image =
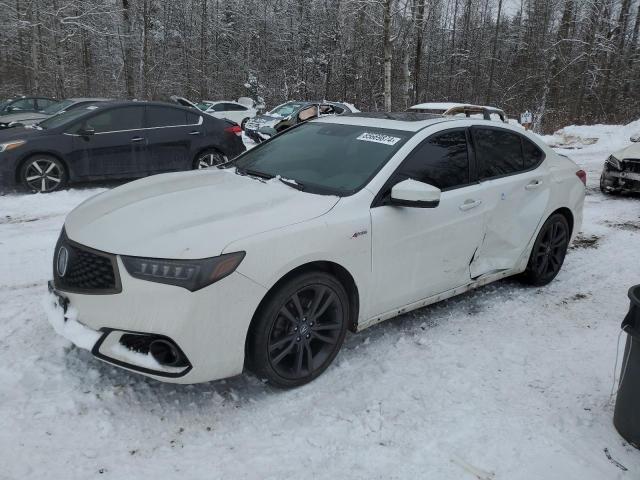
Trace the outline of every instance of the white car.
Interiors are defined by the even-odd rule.
[[[196,105],[197,107],[206,113],[218,118],[226,118],[239,124],[243,129],[246,122],[250,119],[256,116],[257,112],[255,108],[233,101],[204,101]]]
[[[383,113],[325,117],[296,126],[214,170],[158,175],[129,183],[89,199],[69,214],[54,253],[54,273],[47,304],[49,319],[58,332],[106,362],[165,381],[179,383],[202,382],[240,374],[245,366],[278,387],[292,387],[306,383],[322,373],[337,355],[347,330],[359,331],[384,320],[515,274],[532,285],[545,285],[559,273],[570,240],[581,228],[585,175],[570,159],[555,153],[537,137],[503,123],[465,118]]]

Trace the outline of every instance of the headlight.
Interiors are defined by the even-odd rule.
[[[9,151],[17,148],[25,144],[27,142],[23,140],[16,140],[14,141],[8,142],[0,144],[0,153],[3,152]]]
[[[234,272],[245,256],[245,252],[235,252],[215,257],[197,260],[177,260],[121,256],[123,263],[128,273],[132,276],[139,279],[183,287],[192,292],[198,290],[218,281]]]
[[[621,170],[622,168],[620,162],[617,158],[612,155],[607,158],[606,162],[614,168],[618,170]]]

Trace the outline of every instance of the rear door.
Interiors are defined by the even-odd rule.
[[[74,134],[74,151],[71,155],[74,166],[74,170],[78,176],[89,177],[121,177],[134,176],[144,173],[144,162],[147,152],[147,145],[146,132],[142,129],[144,113],[144,106],[140,105],[114,107],[100,112],[84,120],[70,129],[69,133]],[[93,134],[82,134],[88,131]]]
[[[479,178],[482,186],[482,200],[487,208],[484,239],[471,265],[471,274],[473,278],[514,268],[518,262],[537,229],[548,204],[550,195],[550,177],[544,161],[544,153],[527,138],[515,132],[497,127],[472,127],[473,138],[478,165]]]
[[[197,113],[181,108],[157,105],[147,105],[146,110],[145,124],[149,148],[149,155],[147,163],[147,168],[150,173],[184,170],[192,168],[195,152],[194,147],[203,135],[202,116]]]

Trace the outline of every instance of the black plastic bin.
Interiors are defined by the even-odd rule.
[[[614,424],[619,433],[633,446],[640,449],[640,284],[630,288],[628,294],[631,303],[629,311],[622,324],[622,328],[627,334],[627,338],[620,377],[620,383],[617,395],[614,416]]]

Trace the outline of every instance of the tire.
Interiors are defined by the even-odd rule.
[[[226,162],[227,161],[227,157],[215,149],[207,149],[207,150],[200,152],[196,157],[193,162],[192,168],[195,170],[202,169],[211,168]]]
[[[332,362],[338,353],[344,340],[349,320],[349,305],[347,293],[341,283],[332,275],[319,271],[300,274],[288,280],[280,286],[270,295],[257,312],[249,332],[247,343],[247,352],[248,367],[259,377],[280,388],[288,388],[297,387],[307,383],[319,376]]]
[[[546,221],[541,228],[532,250],[527,267],[521,278],[525,283],[535,286],[542,286],[551,282],[558,274],[562,266],[567,251],[571,233],[569,227],[567,220],[562,214],[553,214]]]
[[[61,189],[66,186],[68,179],[68,174],[63,164],[57,158],[47,155],[34,155],[26,160],[20,168],[19,177],[22,184],[26,189],[36,193],[49,193]]]

